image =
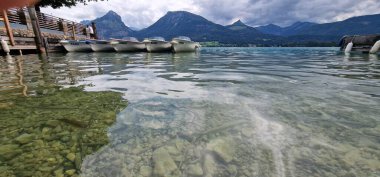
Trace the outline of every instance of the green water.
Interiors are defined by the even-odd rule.
[[[178,54],[137,54],[104,53],[52,55],[48,58],[32,55],[0,59],[0,119],[1,123],[0,160],[0,174],[7,176],[115,176],[214,176],[301,177],[305,176],[348,177],[380,176],[380,55],[343,55],[335,48],[204,48],[200,53]],[[65,89],[56,86],[80,86],[84,87]],[[130,103],[123,101],[117,92]]]

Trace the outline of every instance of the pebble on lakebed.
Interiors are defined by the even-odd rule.
[[[63,89],[58,87],[53,88],[41,88],[42,91],[38,91],[36,96],[24,97],[18,97],[12,101],[12,104],[0,107],[1,126],[0,135],[0,167],[1,175],[12,176],[55,176],[59,177],[70,176],[78,176],[80,173],[81,159],[87,155],[95,152],[103,146],[108,144],[107,129],[116,119],[116,113],[127,106],[127,102],[123,100],[121,94],[113,92],[85,92],[81,87],[76,87]]]

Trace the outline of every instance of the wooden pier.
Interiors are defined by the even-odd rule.
[[[27,8],[16,8],[5,10],[0,13],[0,20],[4,25],[0,25],[0,40],[2,39],[6,41],[12,53],[21,54],[24,52],[56,52],[63,51],[63,48],[57,43],[63,39],[72,39],[76,40],[81,39],[87,39],[89,36],[85,25],[61,18],[36,11],[34,7],[29,7]],[[94,29],[96,24],[92,24]],[[2,48],[0,45],[1,52],[3,52]]]

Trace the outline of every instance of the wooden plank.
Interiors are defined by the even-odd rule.
[[[38,48],[34,45],[17,45],[13,46],[10,46],[10,50],[35,50]]]
[[[17,41],[34,42],[35,40],[36,39],[29,37],[14,37],[14,40]],[[9,42],[9,37],[3,37],[3,39],[7,41],[8,40]]]
[[[2,15],[4,19],[4,25],[5,23],[6,30],[8,34],[9,40],[11,45],[14,46],[15,44],[14,38],[13,36],[13,32],[8,19],[7,12],[8,11],[4,10],[2,11]]]

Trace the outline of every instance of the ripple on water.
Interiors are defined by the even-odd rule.
[[[0,95],[21,94],[25,85],[31,88],[36,82],[41,83],[57,82],[66,85],[88,85],[87,91],[111,90],[124,93],[131,105],[118,115],[117,121],[108,130],[110,143],[99,151],[85,158],[82,167],[83,176],[232,176],[287,176],[380,176],[379,111],[380,63],[378,56],[339,54],[336,48],[207,48],[196,54],[105,54],[101,53],[56,55],[51,56],[48,63],[35,59],[27,60],[13,59],[1,60],[1,71]],[[20,61],[26,74],[24,86],[18,82]]]

